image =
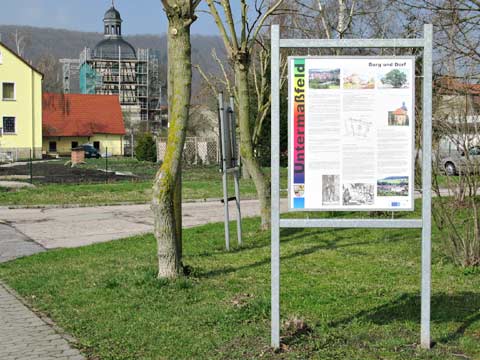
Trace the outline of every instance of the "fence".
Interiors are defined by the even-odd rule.
[[[218,164],[220,160],[220,156],[218,139],[214,138],[187,137],[185,143],[183,155],[183,160],[185,164],[192,165],[207,165]],[[167,138],[157,138],[157,158],[159,162],[163,161],[165,155],[167,143]]]
[[[0,151],[0,164],[5,163],[9,163],[18,161],[19,155],[18,149],[3,149],[1,150]]]
[[[80,152],[72,151],[71,157],[45,159],[43,160],[35,159],[31,156],[27,158],[19,157],[20,161],[16,162],[0,164],[0,180],[11,181],[30,182],[37,185],[52,184],[91,184],[125,182],[149,182],[153,179],[158,168],[158,164],[147,162],[137,162],[129,158],[105,156],[98,158],[85,159]],[[102,155],[109,153],[108,149]]]

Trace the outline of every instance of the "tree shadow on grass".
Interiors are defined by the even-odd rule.
[[[358,246],[367,245],[372,245],[386,240],[382,239],[370,240],[355,242],[350,242],[340,243],[344,240],[349,240],[353,237],[348,233],[338,236],[341,230],[349,230],[347,229],[333,230],[336,231],[335,238],[333,239],[322,240],[322,244],[310,246],[310,247],[297,251],[281,257],[281,262],[314,253],[323,250],[333,250]],[[204,277],[206,278],[218,276],[266,265],[270,263],[271,259],[269,256],[263,259],[249,264],[242,265],[237,267],[229,266],[224,267],[213,270],[199,273],[199,277]],[[398,232],[388,238],[388,242],[397,242],[405,239],[409,234]],[[306,235],[297,234],[297,236],[293,236],[293,239],[286,239],[282,241],[282,245],[286,242],[292,241]],[[315,232],[308,235],[308,236],[319,235]]]
[[[332,232],[339,232],[348,230],[352,229],[332,229],[328,230],[326,229],[306,230],[302,228],[285,228],[281,230],[280,238],[282,244],[288,243],[292,241],[296,240],[300,238],[316,236],[320,234],[326,234]],[[263,248],[270,247],[270,237],[267,239],[257,242],[245,244],[241,246],[233,248],[228,251],[224,248],[224,244],[214,253],[218,254],[233,254],[242,252],[246,250],[251,250]],[[213,255],[209,250],[204,252],[192,255],[190,256],[197,257],[207,257]],[[230,237],[230,241],[236,243],[236,234]]]
[[[460,324],[456,330],[441,338],[435,340],[440,343],[448,343],[456,340],[463,335],[468,328],[475,323],[480,321],[480,292],[460,292],[456,294],[450,294],[441,292],[433,294],[431,300],[431,320],[433,325],[438,324],[452,322]],[[355,320],[370,322],[379,325],[385,325],[393,322],[412,321],[420,323],[420,313],[421,299],[419,294],[406,293],[399,296],[392,301],[374,308],[361,311],[351,316],[331,322],[329,326],[336,327],[343,326],[348,324]]]

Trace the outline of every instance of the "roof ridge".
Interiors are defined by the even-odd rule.
[[[44,78],[44,74],[34,66],[27,61],[27,60],[18,54],[11,48],[5,44],[5,43],[0,40],[0,45],[7,49],[10,52],[16,57],[29,67],[42,76],[42,80]]]

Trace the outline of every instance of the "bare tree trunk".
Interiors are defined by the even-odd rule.
[[[260,165],[255,158],[254,153],[250,120],[250,94],[248,74],[250,69],[253,47],[266,20],[270,16],[279,8],[283,0],[272,1],[267,7],[264,1],[255,0],[254,4],[258,16],[249,21],[247,0],[240,0],[241,14],[240,31],[238,32],[229,0],[216,1],[212,0],[206,0],[211,13],[219,30],[230,60],[232,61],[235,75],[235,84],[240,133],[240,152],[243,164],[255,185],[260,204],[261,220],[261,229],[270,229],[270,185],[262,171]],[[223,17],[218,11],[217,6],[223,9]]]
[[[235,62],[235,82],[237,89],[239,126],[240,130],[240,148],[243,164],[255,185],[260,205],[261,223],[261,229],[270,229],[270,185],[262,171],[260,165],[254,155],[253,150],[250,117],[250,101],[248,71],[248,67],[240,62]]]
[[[166,13],[169,19],[168,36],[168,81],[169,127],[167,147],[163,164],[156,175],[153,190],[152,210],[154,214],[154,233],[157,240],[158,250],[158,278],[171,278],[176,277],[182,273],[182,245],[181,230],[182,226],[181,211],[181,164],[190,106],[192,74],[191,59],[190,26],[193,19],[187,19],[175,12],[175,7]]]

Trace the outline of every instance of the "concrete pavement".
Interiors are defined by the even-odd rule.
[[[58,247],[75,247],[113,240],[153,231],[153,218],[149,205],[125,205],[118,206],[30,209],[16,209],[0,208],[0,263]],[[0,281],[0,360],[53,359],[80,360],[85,359],[78,350],[71,347],[67,340],[51,326],[51,319],[47,323],[26,307],[18,296]],[[224,211],[223,204],[219,202],[189,203],[183,204],[183,221],[185,228],[212,222],[223,221]],[[256,216],[259,212],[257,200],[242,201],[242,216],[247,217]],[[230,203],[231,219],[235,219],[236,213],[234,203]]]
[[[46,251],[43,247],[32,240],[11,226],[0,222],[0,263],[12,260],[20,257],[32,255],[39,252]]]
[[[146,233],[153,232],[153,217],[148,203],[140,205],[130,205],[68,208],[19,209],[0,208],[0,220],[17,230],[47,249],[66,247],[75,247],[113,240]],[[183,203],[183,227],[191,227],[212,222],[223,222],[224,211],[223,204],[219,201],[214,202]],[[242,217],[253,217],[259,214],[258,200],[245,200],[241,202],[242,208]],[[236,210],[234,202],[230,202],[230,220],[236,219]],[[286,210],[286,201],[282,201],[282,208]]]
[[[153,232],[153,218],[150,208],[150,204],[140,204],[138,205],[124,205],[89,207],[60,208],[54,207],[22,209],[24,208],[16,208],[0,207],[0,224],[3,222],[43,247],[47,249],[70,247],[76,247],[114,240],[136,235]],[[191,227],[214,222],[222,222],[224,214],[223,204],[219,201],[210,202],[195,202],[183,204],[183,227]],[[259,215],[258,200],[244,200],[241,202],[242,208],[242,217],[251,217]],[[234,202],[230,202],[230,220],[236,220],[236,210]],[[287,211],[287,199],[281,199],[281,212]],[[452,196],[447,189],[441,189],[442,196]],[[420,198],[421,194],[416,191],[415,198]],[[3,238],[0,227],[0,246]]]

